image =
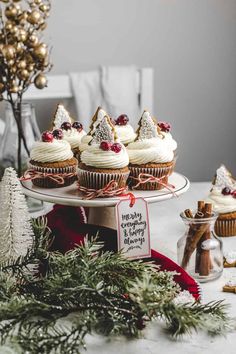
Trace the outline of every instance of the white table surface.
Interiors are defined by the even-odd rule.
[[[128,340],[122,337],[108,339],[98,335],[87,336],[87,354],[110,354],[114,353],[125,354],[154,354],[158,353],[173,354],[194,354],[207,353],[221,354],[225,352],[228,354],[235,354],[236,342],[236,329],[225,337],[219,336],[213,338],[203,333],[193,334],[190,336],[185,336],[177,341],[172,339],[165,335],[164,328],[157,322],[149,325],[142,335],[141,339]],[[206,196],[210,188],[210,183],[192,183],[188,192],[178,198],[150,205],[149,210],[152,248],[162,253],[176,261],[176,247],[177,241],[183,233],[185,228],[183,223],[179,216],[180,212],[188,208],[196,208],[196,202]],[[236,268],[224,269],[222,277],[217,280],[201,285],[203,302],[224,299],[230,306],[229,312],[232,317],[236,318],[236,294],[222,293],[222,287],[229,278],[231,273],[236,273]],[[236,250],[236,237],[223,238],[224,250]]]

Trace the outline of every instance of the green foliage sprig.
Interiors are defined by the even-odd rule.
[[[168,330],[172,335],[177,336],[199,329],[207,331],[211,334],[223,333],[230,326],[224,303],[214,302],[204,305],[197,303],[193,304],[177,305],[172,301],[180,291],[179,286],[173,280],[174,273],[159,271],[155,265],[138,261],[129,261],[120,253],[103,252],[101,243],[86,240],[85,244],[63,255],[57,252],[49,252],[48,247],[52,240],[44,218],[33,222],[35,236],[33,249],[24,258],[20,258],[12,264],[2,267],[0,274],[0,330],[1,342],[5,343],[9,338],[19,344],[24,352],[37,353],[79,353],[80,348],[85,346],[85,336],[93,331],[107,335],[123,334],[129,337],[138,336],[141,330],[153,319],[160,319],[166,322]],[[38,267],[43,267],[43,277],[38,271]]]

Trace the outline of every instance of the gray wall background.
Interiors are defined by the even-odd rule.
[[[173,134],[179,145],[178,170],[194,181],[210,180],[219,164],[224,163],[236,174],[235,154],[236,136],[236,0],[91,0],[54,0],[47,35],[47,39],[53,48],[52,59],[54,66],[52,73],[56,74],[95,68],[100,64],[115,65],[137,64],[139,66],[152,66],[155,71],[155,80],[154,113],[159,119],[171,122],[173,127]],[[56,102],[49,101],[48,105],[36,106],[40,126],[43,130],[50,120]]]

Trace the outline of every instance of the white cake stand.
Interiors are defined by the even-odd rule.
[[[123,197],[99,198],[91,200],[85,200],[80,192],[78,191],[76,182],[72,185],[67,187],[47,189],[49,188],[42,188],[34,186],[31,181],[25,181],[20,183],[22,183],[23,191],[27,196],[47,202],[78,207],[78,206],[89,207],[89,218],[88,222],[92,224],[109,227],[114,229],[116,228],[115,211],[115,206]],[[135,196],[144,198],[149,204],[163,201],[174,197],[173,193],[166,189],[163,189],[159,191],[131,191]],[[175,186],[175,195],[178,196],[184,193],[189,189],[190,183],[188,179],[184,175],[174,172],[169,178],[169,183]]]

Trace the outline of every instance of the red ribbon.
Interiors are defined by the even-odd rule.
[[[158,183],[163,186],[170,191],[173,195],[177,196],[173,189],[175,189],[175,186],[169,183],[167,183],[163,182],[163,179],[167,177],[166,176],[158,177],[154,177],[153,175],[145,173],[141,173],[137,178],[133,177],[130,177],[138,181],[138,182],[134,187],[133,185],[132,189],[135,189],[139,187],[140,185],[148,183]]]
[[[59,184],[59,185],[64,184],[64,179],[67,178],[73,177],[77,175],[76,173],[71,173],[73,172],[67,173],[57,174],[51,173],[41,172],[31,169],[33,170],[27,170],[20,179],[20,181],[24,181],[37,179],[41,179],[48,178]]]
[[[82,198],[89,200],[101,197],[111,197],[116,196],[129,197],[130,201],[130,205],[131,207],[134,205],[135,201],[135,197],[132,192],[127,192],[126,194],[127,188],[127,187],[118,188],[118,184],[115,180],[111,180],[104,188],[96,190],[97,189],[91,189],[81,186],[78,181],[78,188],[85,196]]]

